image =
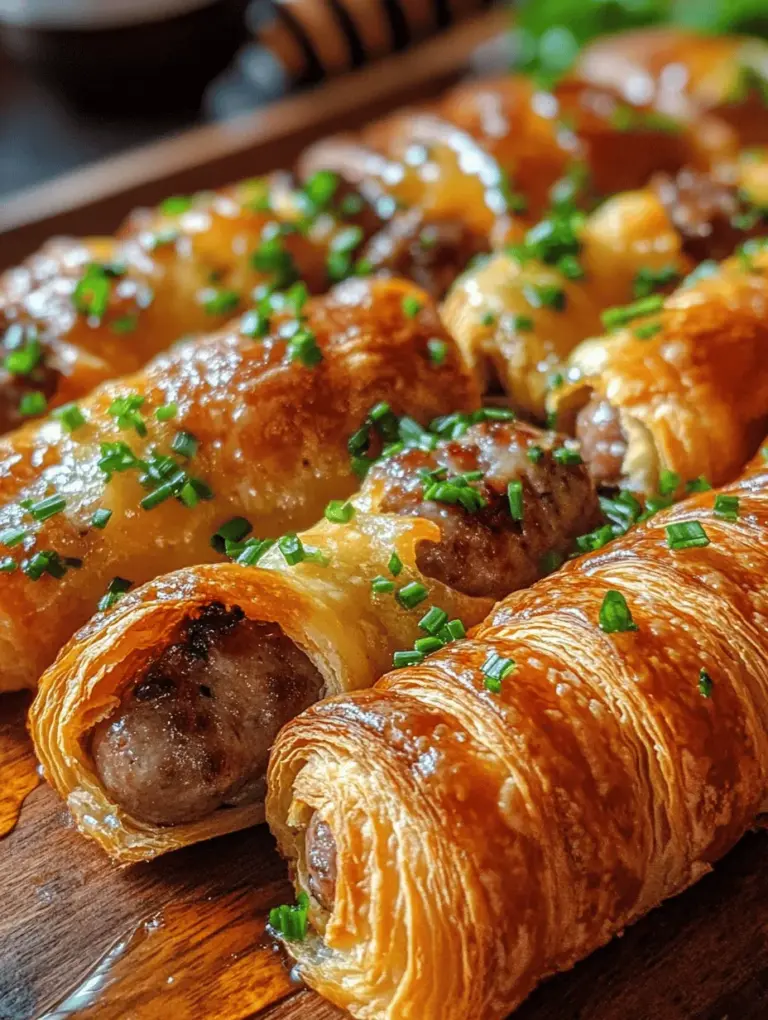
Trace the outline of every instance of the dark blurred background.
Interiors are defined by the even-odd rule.
[[[95,159],[206,121],[224,119],[267,102],[293,88],[306,87],[326,75],[340,73],[410,45],[486,8],[491,0],[217,0],[0,0],[0,197],[41,182]],[[548,82],[566,70],[583,42],[602,32],[671,20],[711,32],[745,31],[768,36],[768,0],[521,0],[510,9],[510,51],[520,63]]]

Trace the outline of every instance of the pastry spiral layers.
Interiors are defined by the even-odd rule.
[[[259,537],[274,536],[316,520],[329,498],[347,496],[358,484],[346,443],[375,404],[386,400],[395,414],[407,414],[424,423],[441,413],[478,406],[478,392],[426,294],[407,282],[350,280],[325,297],[275,313],[266,336],[254,339],[234,329],[180,347],[152,362],[144,372],[100,387],[71,414],[31,425],[0,440],[0,543],[5,545],[0,603],[0,689],[32,687],[69,636],[91,616],[114,577],[138,584],[167,571],[216,558],[209,538],[226,518],[246,513]]]
[[[253,565],[243,565],[256,547],[238,545],[241,562],[199,566],[164,576],[123,597],[115,608],[96,617],[72,639],[43,677],[30,716],[31,735],[48,779],[67,803],[79,828],[121,862],[140,860],[262,820],[268,751],[281,725],[320,697],[370,686],[391,666],[395,652],[413,662],[484,618],[498,594],[521,587],[552,568],[551,557],[565,554],[578,534],[593,526],[599,517],[597,497],[579,458],[563,458],[562,439],[522,424],[492,419],[470,427],[459,440],[442,441],[431,451],[413,448],[379,462],[352,503],[329,507],[330,518],[269,550]],[[471,472],[462,492],[468,507],[428,497],[436,483],[422,480],[422,472],[447,473]],[[507,500],[510,483],[521,497],[513,509]]]
[[[311,929],[305,940],[288,943],[307,984],[365,1020],[492,1020],[504,1017],[547,975],[570,967],[666,898],[694,883],[744,834],[764,806],[768,789],[768,661],[765,632],[768,603],[768,472],[763,464],[724,491],[704,493],[660,513],[607,548],[502,601],[469,639],[447,647],[418,666],[392,673],[370,690],[320,703],[286,726],[274,746],[268,778],[267,818],[308,902]]]
[[[597,481],[653,494],[663,471],[674,471],[683,482],[703,476],[716,486],[732,479],[756,448],[768,428],[768,254],[762,241],[747,242],[740,255],[717,266],[705,266],[669,297],[654,296],[610,313],[606,323],[615,322],[615,331],[577,346],[568,361],[563,384],[548,395],[548,407],[562,428],[580,437],[583,453]]]
[[[509,395],[512,405],[542,420],[549,389],[576,344],[602,331],[602,317],[606,309],[666,290],[703,260],[729,256],[738,245],[766,228],[759,208],[768,198],[767,160],[761,156],[746,158],[719,175],[699,175],[689,170],[673,177],[658,177],[650,187],[611,197],[586,218],[573,208],[556,209],[528,232],[523,243],[514,245],[471,268],[458,279],[443,303],[442,316],[486,390],[499,388]]]

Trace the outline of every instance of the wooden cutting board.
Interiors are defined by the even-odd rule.
[[[291,980],[290,964],[263,933],[268,908],[293,896],[268,831],[262,826],[144,864],[118,869],[70,826],[64,806],[38,776],[24,724],[27,694],[4,698],[0,726],[0,829],[7,827],[23,799],[18,823],[0,842],[0,1020],[81,1018],[87,1020],[340,1020],[344,1014]],[[707,879],[651,915],[569,973],[547,982],[515,1015],[516,1020],[763,1020],[768,1014],[768,833],[748,835]]]

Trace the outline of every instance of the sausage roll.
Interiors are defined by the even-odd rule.
[[[387,272],[406,276],[441,296],[472,256],[520,233],[519,213],[526,212],[533,223],[549,202],[551,188],[575,166],[594,178],[587,194],[643,185],[652,171],[674,172],[683,166],[708,167],[734,157],[737,145],[733,131],[704,117],[675,119],[629,103],[613,92],[586,82],[568,82],[554,96],[537,91],[520,76],[465,86],[449,95],[435,111],[400,113],[367,130],[360,139],[335,140],[313,147],[300,165],[304,184],[296,188],[290,175],[280,173],[193,198],[172,197],[155,210],[132,216],[115,238],[53,241],[24,265],[0,278],[0,325],[4,357],[0,380],[0,432],[85,394],[99,382],[140,369],[148,359],[191,333],[207,332],[249,305],[254,286],[283,286],[301,276],[314,293],[353,273]]]
[[[705,476],[715,486],[733,478],[757,446],[768,427],[768,254],[763,242],[751,241],[734,257],[717,266],[703,266],[698,279],[679,288],[668,299],[656,294],[624,307],[607,310],[604,320],[612,332],[579,345],[571,355],[562,385],[549,393],[549,407],[561,427],[575,434],[595,480],[604,485],[617,485],[647,493],[655,493],[662,471],[674,472],[683,481]]]
[[[228,523],[219,535],[236,562],[194,567],[155,580],[94,619],[70,642],[44,676],[29,720],[36,747],[47,777],[68,804],[80,829],[122,862],[138,860],[262,820],[267,753],[281,725],[322,696],[369,686],[396,661],[413,662],[481,620],[499,596],[536,580],[570,550],[574,539],[600,519],[597,498],[584,466],[555,435],[504,419],[504,411],[452,416],[451,429],[488,415],[458,438],[425,449],[425,442],[387,457],[372,468],[359,495],[352,502],[332,501],[321,524],[273,544],[242,540],[243,520]]]
[[[53,407],[81,397],[101,381],[139,370],[149,359],[190,334],[210,332],[253,304],[252,291],[258,285],[284,287],[301,277],[313,293],[324,290],[354,262],[348,253],[371,226],[372,212],[344,205],[344,191],[333,175],[321,174],[298,190],[291,188],[286,174],[254,180],[217,193],[167,199],[157,210],[135,214],[116,238],[53,241],[22,266],[0,277],[0,323],[4,360],[0,377],[0,431],[5,431]]]
[[[114,578],[140,583],[170,570],[216,558],[208,540],[225,519],[245,513],[260,537],[273,536],[315,520],[328,500],[353,492],[364,455],[351,457],[347,445],[375,404],[386,401],[394,413],[426,422],[441,413],[478,406],[477,390],[425,292],[406,282],[350,280],[326,296],[305,303],[301,289],[275,295],[271,304],[243,318],[238,327],[183,346],[151,363],[142,373],[100,387],[79,405],[68,405],[59,415],[0,438],[0,543],[4,548],[0,610],[0,690],[34,686],[61,646],[89,618]]]
[[[274,745],[268,776],[267,818],[295,876],[300,904],[274,911],[272,921],[288,938],[303,981],[357,1017],[378,1020],[502,1020],[548,975],[569,968],[655,906],[705,875],[753,823],[768,797],[768,472],[764,465],[726,490],[703,493],[661,512],[603,551],[575,561],[553,576],[502,601],[468,639],[449,645],[416,666],[391,673],[372,689],[320,703],[287,725]]]
[[[508,394],[512,404],[535,418],[543,418],[548,388],[559,379],[562,364],[579,341],[600,331],[604,310],[669,289],[701,260],[722,258],[732,253],[739,243],[765,231],[764,207],[768,204],[768,159],[761,154],[742,158],[737,165],[709,175],[686,169],[674,177],[659,175],[648,188],[613,196],[586,217],[571,203],[560,204],[526,234],[523,240],[463,273],[449,293],[442,307],[443,319],[488,392],[498,388]]]
[[[662,27],[635,31],[597,39],[583,50],[574,72],[577,77],[603,87],[613,88],[637,103],[639,97],[657,108],[674,116],[695,116],[701,113],[712,114],[735,130],[744,145],[768,144],[768,120],[766,116],[766,85],[768,81],[768,44],[762,39],[736,36],[700,35],[680,28]]]

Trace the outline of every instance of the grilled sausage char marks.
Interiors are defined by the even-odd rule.
[[[269,749],[282,724],[319,698],[323,682],[308,658],[274,625],[245,619],[242,610],[213,603],[186,624],[185,632],[147,667],[114,716],[100,723],[93,733],[91,748],[96,767],[108,791],[136,818],[152,823],[177,824],[201,818],[219,807],[250,802],[264,797],[264,781]]]
[[[462,438],[440,444],[433,452],[413,449],[380,462],[371,473],[368,486],[378,493],[380,511],[434,519],[441,529],[441,542],[422,542],[416,555],[421,572],[467,595],[498,598],[512,590],[528,586],[550,569],[549,563],[568,552],[574,535],[589,531],[599,522],[597,500],[586,467],[577,463],[562,463],[554,457],[568,455],[560,437],[520,422],[507,423],[487,422],[472,427]],[[427,498],[430,488],[423,480],[427,474],[451,486],[451,478],[480,473],[476,487],[485,505],[469,513],[461,505]],[[511,516],[508,483],[520,482],[519,521]]]
[[[246,619],[242,611],[213,603],[184,625],[181,633],[128,684],[118,708],[92,732],[91,751],[97,773],[113,799],[135,818],[164,826],[195,821],[224,806],[264,799],[263,781],[269,749],[281,726],[323,695],[323,679],[309,659],[276,625]],[[562,464],[553,451],[564,449],[562,438],[518,422],[488,421],[473,425],[458,439],[441,441],[434,450],[408,449],[382,461],[370,471],[358,503],[381,514],[427,517],[440,525],[442,541],[419,542],[416,563],[423,574],[467,595],[494,598],[533,582],[554,565],[547,555],[566,554],[576,534],[590,530],[599,520],[598,502],[586,468],[572,457]],[[477,510],[424,497],[436,473],[447,482],[469,472],[473,490],[483,503]],[[507,486],[515,480],[522,484],[519,515],[511,514]]]

